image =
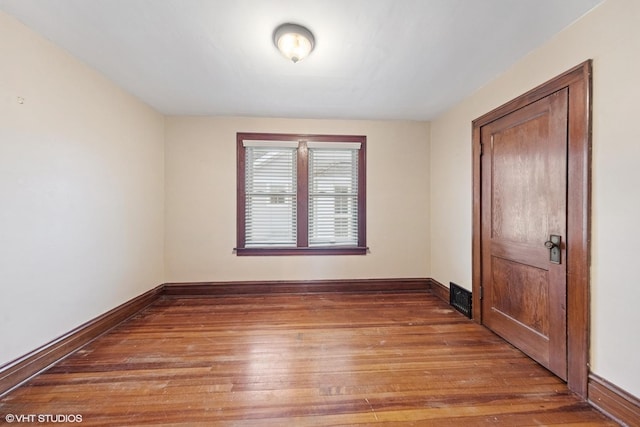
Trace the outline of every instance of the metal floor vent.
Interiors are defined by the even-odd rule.
[[[469,318],[473,317],[472,316],[472,293],[456,284],[450,281],[450,305],[463,314]]]

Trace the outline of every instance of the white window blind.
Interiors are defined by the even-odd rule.
[[[314,144],[310,142],[308,146],[309,174],[309,246],[345,245],[357,246],[358,242],[358,144],[348,146],[337,144]]]
[[[297,215],[296,211],[297,203],[297,149],[288,141],[280,144],[270,140],[270,144],[245,144],[245,199],[245,247],[286,246],[297,246]]]

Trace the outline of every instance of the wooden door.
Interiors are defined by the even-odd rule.
[[[482,151],[481,164],[481,209],[482,315],[483,323],[561,378],[567,380],[567,272],[566,268],[567,194],[568,89],[564,88],[482,126],[480,133]],[[555,248],[550,241],[550,235],[560,236],[560,243]],[[551,260],[552,249],[560,254],[558,263]]]

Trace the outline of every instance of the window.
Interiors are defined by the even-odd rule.
[[[236,251],[238,255],[366,254],[365,169],[366,136],[356,136],[270,134],[237,133],[238,178],[237,201],[237,244]]]

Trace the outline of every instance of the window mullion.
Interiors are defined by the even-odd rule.
[[[308,188],[308,150],[306,141],[300,141],[297,153],[297,204],[297,247],[308,247],[308,199],[309,195]]]

